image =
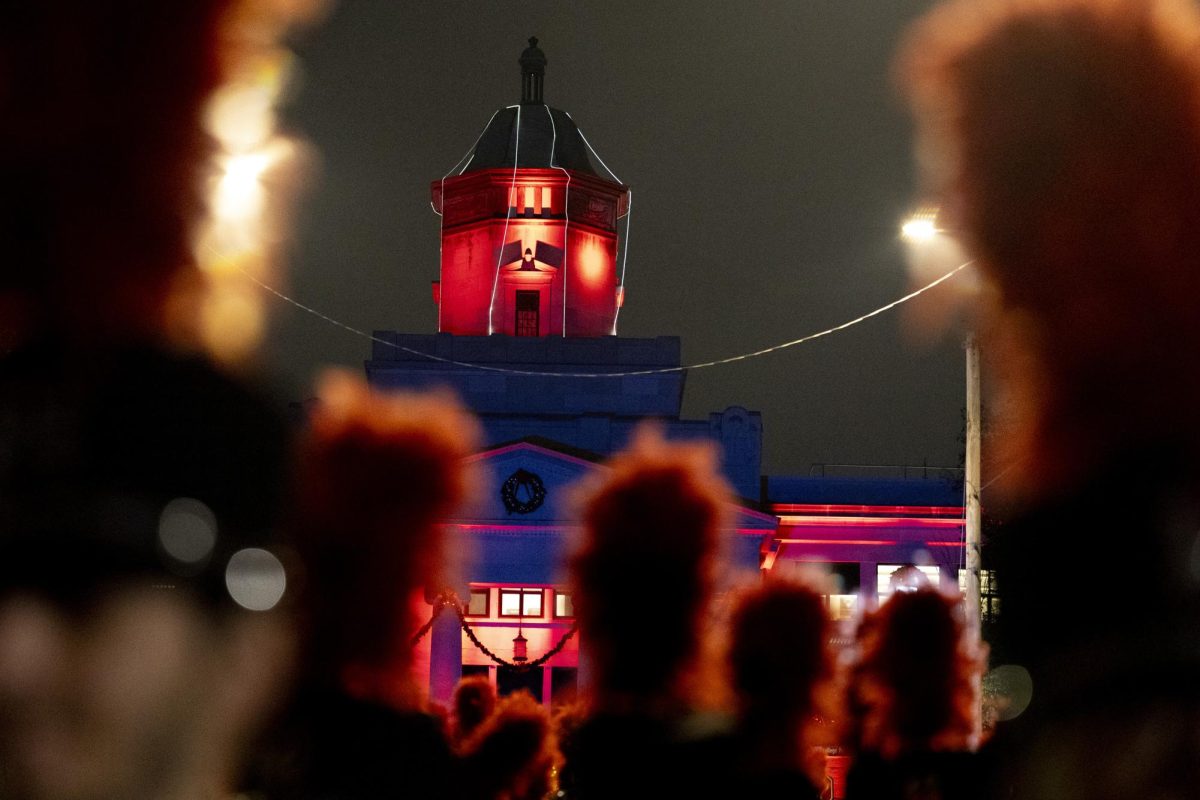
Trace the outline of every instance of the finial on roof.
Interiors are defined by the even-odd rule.
[[[547,62],[545,55],[538,46],[538,40],[535,36],[528,39],[529,47],[524,50],[519,60],[522,70],[522,104],[543,104],[543,84],[545,69]]]

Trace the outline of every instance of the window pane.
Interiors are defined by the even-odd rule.
[[[555,597],[555,617],[574,617],[573,604],[570,595],[562,593],[556,592]]]
[[[518,616],[520,611],[520,599],[521,595],[518,591],[504,590],[500,592],[500,614],[506,616]]]
[[[835,620],[844,620],[853,619],[857,605],[858,597],[856,594],[834,594],[828,596],[830,617]]]
[[[835,594],[854,594],[860,589],[860,566],[858,562],[832,562],[827,565],[830,579],[833,583]]]
[[[542,591],[528,592],[524,593],[524,601],[523,616],[541,617],[542,613]]]
[[[488,590],[484,589],[478,590],[473,589],[470,593],[470,598],[468,606],[467,614],[471,616],[486,616],[488,613]]]
[[[877,566],[877,591],[879,597],[888,597],[892,592],[892,579],[894,574],[903,569],[912,567],[914,565],[903,565],[893,564],[889,565],[881,564]],[[937,588],[940,584],[940,572],[938,566],[915,566],[925,578],[931,586]]]

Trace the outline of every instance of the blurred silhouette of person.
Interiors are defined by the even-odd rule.
[[[474,451],[477,423],[452,398],[441,394],[382,394],[370,390],[360,378],[334,372],[322,383],[308,431],[300,446],[293,530],[306,577],[301,595],[303,643],[302,671],[297,691],[252,768],[245,787],[272,797],[446,797],[452,793],[453,757],[439,721],[425,712],[412,670],[412,634],[421,624],[416,614],[426,587],[443,586],[443,533],[439,522],[467,497],[472,487],[463,459]]]
[[[461,794],[469,800],[541,800],[555,793],[554,772],[561,759],[556,743],[553,727],[547,710],[526,692],[520,691],[502,698],[493,712],[462,745],[462,769],[466,783]]]
[[[576,698],[570,701],[559,704],[555,707],[552,720],[557,743],[562,756],[562,761],[557,771],[558,796],[569,798],[577,796],[574,768],[572,754],[575,750],[576,733],[587,719],[588,711],[586,700]]]
[[[900,57],[899,69],[911,96],[918,127],[918,160],[989,286],[981,327],[983,353],[999,374],[997,405],[1007,418],[998,463],[1013,511],[988,553],[1003,600],[996,648],[1031,672],[1034,693],[1027,712],[999,728],[996,743],[1008,740],[1017,797],[1102,798],[1187,796],[1200,784],[1200,699],[1191,678],[1200,668],[1200,582],[1196,570],[1200,524],[1200,374],[1193,367],[1200,355],[1200,268],[1200,17],[1194,4],[1180,0],[991,0],[949,4],[934,11],[914,29]]]
[[[214,147],[200,124],[204,103],[220,79],[219,22],[233,2],[216,0],[150,6],[133,0],[54,0],[6,4],[0,37],[0,71],[5,77],[0,104],[0,244],[6,263],[0,270],[0,353],[50,335],[86,349],[117,341],[154,340],[162,330],[164,306],[172,284],[191,262],[191,231],[203,210],[203,170]]]
[[[851,706],[856,711],[854,739],[857,749],[847,777],[846,796],[848,800],[869,799],[940,800],[981,797],[983,791],[972,752],[977,745],[975,732],[983,657],[967,632],[960,598],[945,596],[934,588],[896,592],[873,614],[859,632],[859,657],[853,673]]]
[[[464,677],[456,687],[453,698],[453,723],[451,739],[456,748],[468,739],[480,725],[490,717],[495,710],[497,698],[495,688],[486,677],[480,676]]]
[[[709,445],[666,443],[654,429],[641,429],[628,449],[609,460],[607,470],[581,492],[583,542],[570,563],[573,597],[580,635],[590,666],[590,717],[574,732],[568,757],[577,795],[584,798],[645,797],[685,793],[689,786],[703,786],[703,777],[712,760],[698,757],[706,741],[698,733],[695,706],[701,663],[702,626],[712,590],[714,563],[729,490],[717,471],[715,453]]]
[[[203,210],[204,173],[214,148],[201,123],[205,102],[222,76],[221,21],[233,3],[213,0],[158,6],[124,0],[52,0],[6,4],[0,46],[0,295],[0,798],[213,797],[231,790],[244,745],[260,726],[289,672],[293,632],[287,617],[288,551],[276,537],[289,457],[285,427],[265,400],[200,359],[165,353],[162,347],[167,299],[181,274],[193,268],[191,232]]]
[[[128,348],[101,353],[82,364],[12,354],[0,364],[0,797],[28,800],[80,800],[110,797],[213,797],[231,791],[243,752],[274,704],[291,669],[294,635],[286,608],[290,559],[277,534],[289,458],[286,427],[268,403],[199,359],[169,357],[153,350]]]
[[[771,581],[744,596],[733,613],[729,659],[738,719],[735,741],[736,773],[740,789],[753,796],[817,797],[824,784],[824,762],[818,748],[827,744],[818,720],[831,718],[834,668],[830,644],[832,628],[821,593],[806,585],[784,581]]]

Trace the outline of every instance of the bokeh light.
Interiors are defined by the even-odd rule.
[[[287,583],[286,572],[282,563],[275,555],[262,548],[246,548],[236,552],[229,560],[225,574],[226,587],[230,596],[239,606],[252,611],[266,611],[275,607],[283,597]]]
[[[1002,721],[1011,720],[1021,715],[1028,707],[1032,699],[1033,691],[1033,680],[1028,670],[1016,664],[996,667],[985,676],[983,681],[985,694],[996,699],[998,719]]]
[[[172,500],[165,505],[160,515],[158,530],[159,542],[164,552],[182,566],[203,566],[210,558],[217,541],[218,529],[215,514],[203,503],[196,499],[180,497]]]
[[[297,68],[294,56],[281,44],[290,29],[317,18],[328,5],[322,0],[241,0],[233,3],[221,26],[223,85],[209,98],[204,117],[205,128],[218,144],[210,165],[207,218],[197,226],[193,239],[193,252],[200,270],[202,286],[184,285],[177,290],[192,300],[170,305],[169,328],[195,340],[216,358],[227,363],[244,362],[255,355],[263,333],[266,297],[257,282],[279,282],[279,248],[295,186],[299,148],[278,130],[277,108]]]

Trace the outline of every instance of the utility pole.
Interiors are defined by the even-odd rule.
[[[978,344],[973,334],[969,334],[965,344],[966,358],[966,426],[964,490],[965,494],[965,563],[966,573],[965,602],[967,607],[968,621],[976,636],[981,636],[981,609],[980,586],[981,554],[981,517],[980,494],[981,460],[981,418],[980,357]]]

